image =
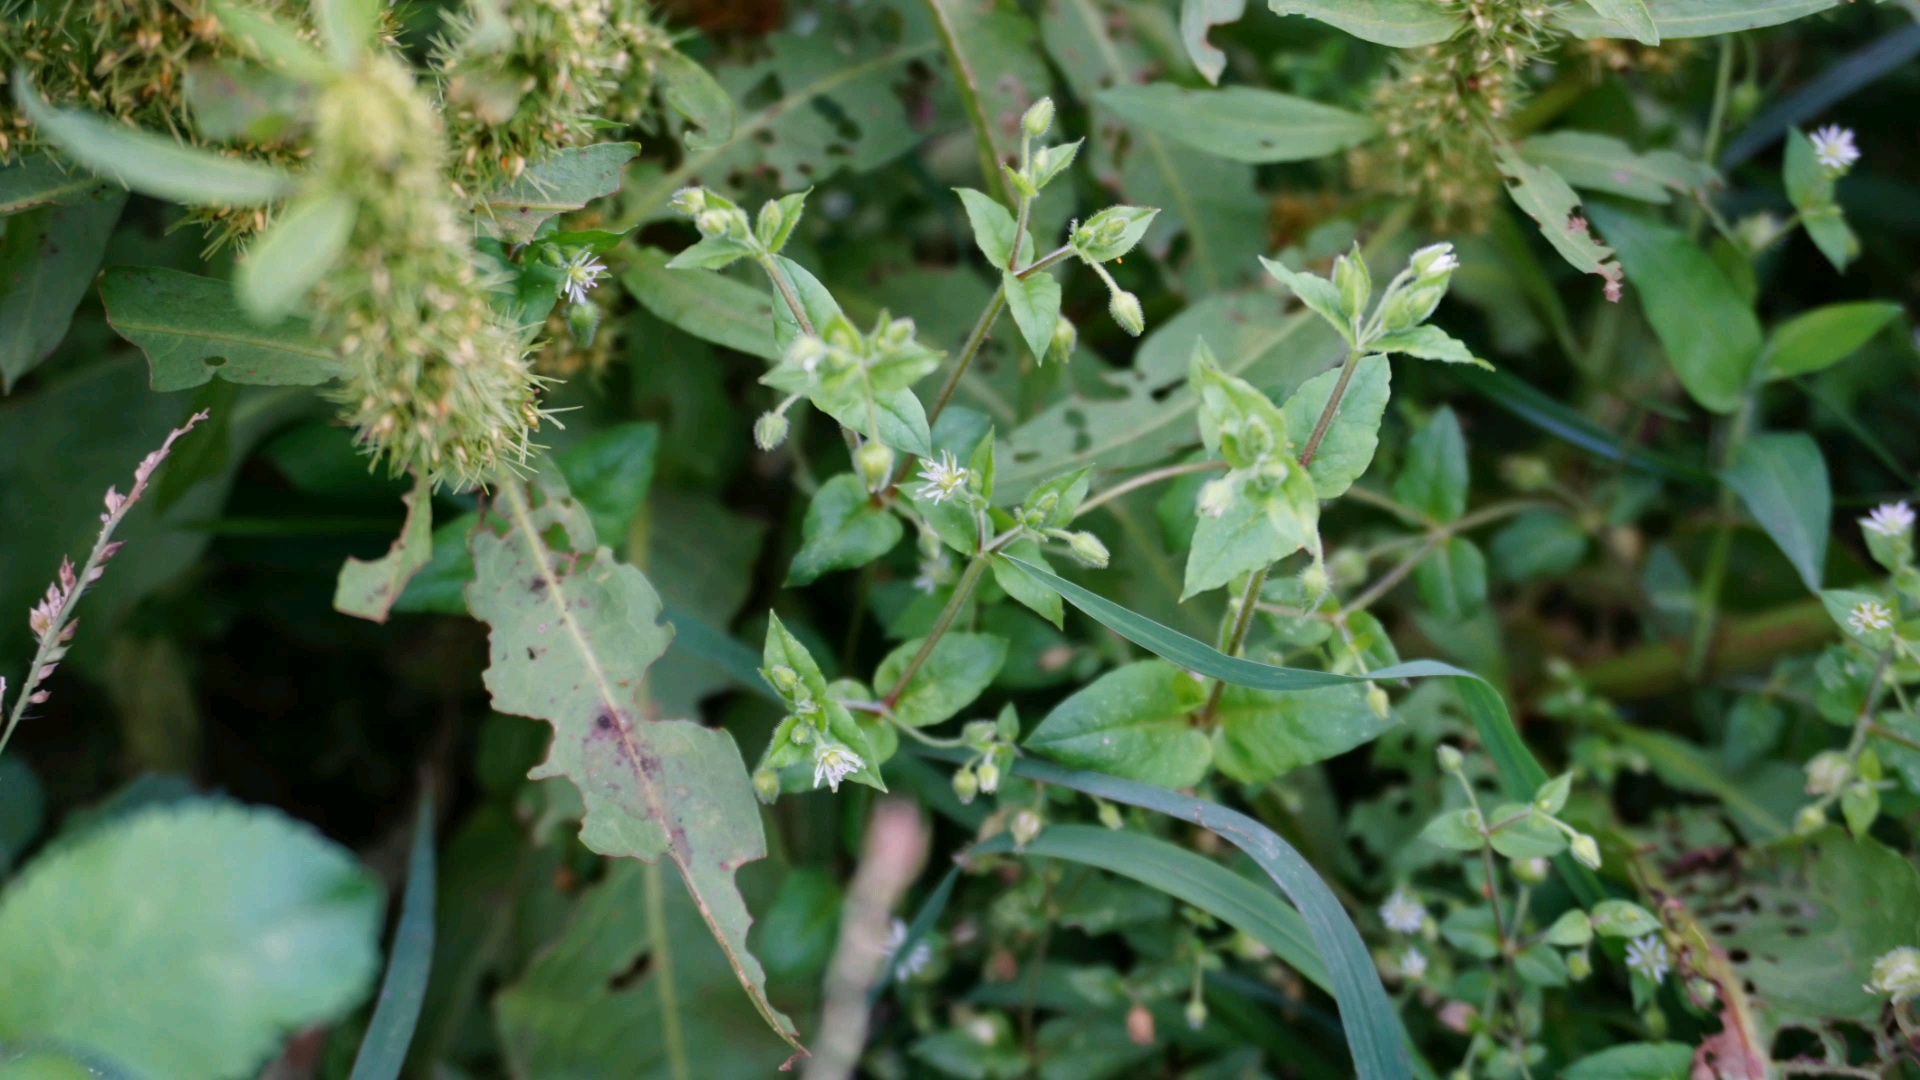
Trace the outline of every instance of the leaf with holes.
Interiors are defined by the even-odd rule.
[[[333,604],[336,611],[383,624],[410,580],[432,558],[432,528],[431,485],[424,473],[417,480],[413,490],[403,497],[408,509],[401,531],[386,555],[372,562],[349,557],[339,571]]]
[[[304,319],[290,318],[271,326],[260,326],[240,308],[226,282],[158,267],[113,267],[104,274],[100,291],[110,326],[144,351],[151,366],[152,390],[168,392],[200,386],[217,375],[228,382],[250,385],[319,385],[344,374],[344,366],[336,351],[313,337]]]
[[[490,628],[490,663],[483,677],[496,710],[547,721],[555,728],[549,757],[529,775],[536,780],[565,775],[578,790],[586,806],[580,840],[601,855],[673,860],[738,979],[768,1023],[799,1050],[796,1030],[766,998],[764,972],[745,944],[751,917],[733,877],[738,868],[767,854],[759,811],[740,752],[729,734],[691,721],[649,718],[642,695],[643,676],[671,643],[673,631],[658,621],[662,604],[641,571],[615,561],[610,550],[598,544],[590,519],[554,466],[543,461],[537,478],[502,482],[497,503],[468,539],[476,576],[465,592],[469,610]]]

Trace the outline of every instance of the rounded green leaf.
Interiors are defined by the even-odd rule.
[[[1062,763],[1176,789],[1190,787],[1206,775],[1212,754],[1208,735],[1189,724],[1189,716],[1205,702],[1205,691],[1199,681],[1165,661],[1148,659],[1111,671],[1057,705],[1027,739],[1026,746]]]
[[[1478,850],[1484,843],[1480,829],[1483,822],[1478,812],[1467,807],[1440,815],[1428,823],[1421,832],[1421,839],[1449,850],[1464,851]]]
[[[929,656],[896,697],[894,712],[897,719],[908,726],[923,727],[939,723],[954,716],[971,703],[990,685],[1006,659],[1007,641],[995,635],[978,633],[949,633],[939,639]],[[874,690],[881,695],[893,695],[901,675],[923,644],[923,638],[903,644],[884,659],[874,673]]]
[[[1629,901],[1613,899],[1600,902],[1592,907],[1589,917],[1593,931],[1603,936],[1627,938],[1636,938],[1660,930],[1660,924],[1654,916],[1640,906]]]

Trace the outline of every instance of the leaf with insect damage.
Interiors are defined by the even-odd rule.
[[[653,587],[637,568],[616,562],[610,550],[598,544],[587,510],[571,494],[556,466],[544,461],[536,478],[508,480],[468,541],[477,577],[466,589],[467,608],[490,627],[490,665],[483,676],[496,710],[551,722],[556,732],[548,758],[529,775],[536,779],[565,775],[578,788],[586,809],[580,838],[594,852],[655,862],[665,854],[680,870],[708,926],[762,1017],[799,1050],[795,1027],[766,998],[764,971],[745,945],[751,918],[733,876],[740,865],[766,856],[764,832],[743,760],[730,735],[689,721],[649,719],[641,690],[647,669],[665,653],[674,636],[671,627],[658,622],[663,607]]]

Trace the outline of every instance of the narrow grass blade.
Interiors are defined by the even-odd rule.
[[[394,937],[388,967],[368,1029],[357,1054],[349,1080],[395,1080],[405,1061],[426,991],[434,948],[436,875],[432,792],[430,788],[422,788],[400,919]]]
[[[932,929],[944,913],[958,879],[960,868],[956,866],[949,870],[925,900],[909,925],[902,940],[889,957],[889,968],[893,957],[909,956]],[[869,1006],[878,1001],[893,980],[889,969],[870,989],[868,993]]]

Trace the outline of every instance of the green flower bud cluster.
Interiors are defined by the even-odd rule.
[[[1393,74],[1381,80],[1373,90],[1374,114],[1386,138],[1353,153],[1348,160],[1359,185],[1418,198],[1434,221],[1448,227],[1479,228],[1502,190],[1493,154],[1523,93],[1519,74],[1551,45],[1555,35],[1548,25],[1552,6],[1539,0],[1466,0],[1453,6],[1463,21],[1462,31],[1443,43],[1403,52]]]
[[[672,209],[692,219],[702,241],[678,255],[669,266],[720,269],[741,258],[752,258],[771,268],[772,257],[780,252],[803,216],[805,199],[811,190],[793,193],[765,203],[752,222],[744,210],[731,200],[705,187],[689,187],[676,192],[669,204]]]
[[[1031,200],[1050,182],[1073,163],[1083,139],[1056,146],[1033,148],[1033,141],[1044,137],[1051,128],[1056,109],[1050,98],[1043,97],[1027,109],[1021,120],[1021,165],[1017,168],[1002,162],[1001,168],[1004,176],[1015,193],[1024,200]]]
[[[885,790],[877,769],[883,758],[843,701],[866,696],[867,688],[848,679],[828,684],[807,649],[776,617],[770,617],[761,675],[786,705],[787,713],[778,724],[751,778],[756,792],[763,802],[772,803],[781,792],[780,769],[798,765],[812,766],[812,787],[826,786],[834,791],[847,779]]]
[[[1068,239],[1072,252],[1100,276],[1110,291],[1109,313],[1116,323],[1131,336],[1139,336],[1144,330],[1144,312],[1138,297],[1119,286],[1102,263],[1122,258],[1137,245],[1158,213],[1158,209],[1116,205],[1104,209],[1085,222],[1074,226]]]
[[[443,137],[432,105],[397,61],[377,54],[321,88],[315,109],[314,165],[307,178],[313,190],[348,194],[356,203],[355,222],[343,257],[313,291],[314,327],[340,350],[348,372],[336,395],[359,430],[359,439],[396,472],[412,469],[460,488],[488,481],[505,464],[530,452],[530,434],[541,422],[536,383],[518,332],[490,307],[487,284],[476,271],[469,232],[443,181]]]
[[[980,794],[992,794],[998,791],[999,785],[1017,752],[1015,747],[1020,731],[1020,724],[1013,706],[1007,705],[995,720],[977,720],[968,722],[963,728],[960,742],[972,755],[954,774],[952,781],[955,793],[963,803],[969,804]]]

